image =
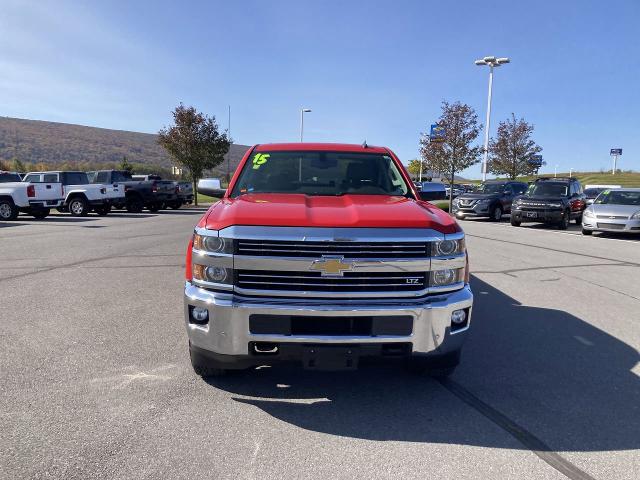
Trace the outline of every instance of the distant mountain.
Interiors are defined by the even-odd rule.
[[[165,151],[157,143],[157,135],[145,133],[107,129],[70,124],[53,122],[0,117],[0,161],[9,162],[15,158],[32,166],[43,163],[50,167],[97,165],[118,164],[125,155],[130,163],[168,168],[172,167],[172,161]],[[232,173],[249,146],[233,144],[230,149],[229,156],[231,173]],[[227,164],[226,160],[218,168],[218,174],[226,174]]]

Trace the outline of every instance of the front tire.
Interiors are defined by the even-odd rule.
[[[582,235],[584,235],[588,236],[593,234],[593,231],[582,228],[582,232],[581,230]]]
[[[565,211],[562,218],[558,224],[558,228],[561,230],[567,230],[569,225],[570,219],[570,215],[569,211]]]
[[[136,197],[129,199],[126,204],[126,208],[129,213],[139,213],[143,211],[144,205],[141,199]]]
[[[499,204],[492,209],[491,214],[490,220],[495,222],[499,222],[501,220],[503,213],[502,207]]]
[[[70,200],[68,205],[68,209],[72,216],[81,217],[88,215],[89,211],[89,204],[84,198],[80,197],[76,197]]]
[[[511,217],[510,224],[515,227],[520,227],[521,225],[521,221],[516,220],[512,218]]]
[[[9,221],[14,220],[18,217],[19,209],[15,205],[12,200],[6,199],[2,199],[0,202],[0,220],[5,221]]]
[[[159,211],[161,205],[154,203],[151,204],[150,203],[147,207],[149,211],[154,213]]]

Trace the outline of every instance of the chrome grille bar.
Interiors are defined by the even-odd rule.
[[[387,258],[425,258],[429,256],[429,244],[425,242],[319,242],[304,241],[300,242],[266,240],[262,241],[249,241],[241,239],[237,241],[236,253],[240,255],[300,257],[312,258],[324,255],[341,255],[347,258],[367,258],[373,256]]]

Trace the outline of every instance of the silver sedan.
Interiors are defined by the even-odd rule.
[[[594,231],[632,233],[640,233],[640,188],[622,188],[618,189],[608,189],[599,194],[592,205],[591,205],[584,211],[582,221],[582,233],[585,235],[591,235]]]

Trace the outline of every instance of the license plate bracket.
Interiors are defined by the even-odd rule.
[[[526,212],[526,217],[529,218],[537,218],[537,212]]]
[[[304,369],[311,370],[333,371],[338,370],[354,370],[358,368],[359,355],[359,351],[358,347],[348,346],[310,346],[304,348],[302,357]]]

